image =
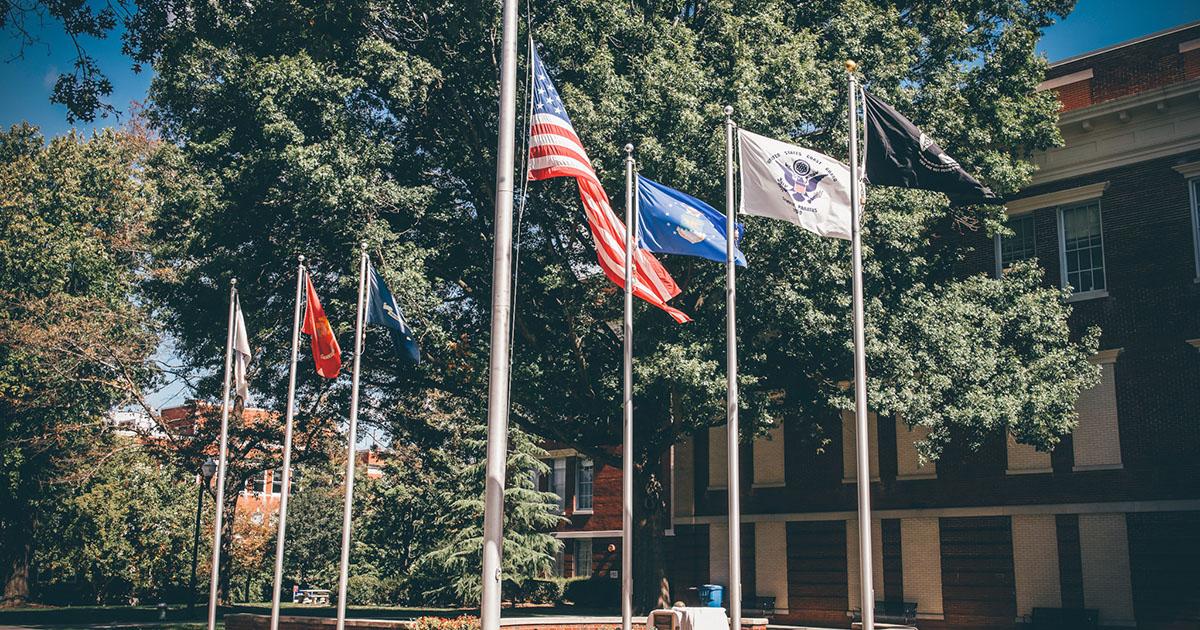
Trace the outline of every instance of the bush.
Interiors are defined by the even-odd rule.
[[[519,585],[506,580],[503,592],[512,594],[511,599],[515,602],[537,604],[555,604],[561,601],[563,597],[565,580],[558,578],[549,578],[545,579],[528,579]]]
[[[577,606],[589,608],[610,607],[619,602],[620,592],[620,581],[606,577],[591,577],[567,580],[564,589],[563,598]]]
[[[412,630],[480,630],[481,626],[480,619],[477,617],[466,615],[452,618],[432,617],[421,617],[416,619]]]
[[[362,605],[379,605],[388,603],[383,581],[375,575],[371,574],[350,575],[347,586],[348,594],[347,604]]]

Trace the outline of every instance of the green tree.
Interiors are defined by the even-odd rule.
[[[340,3],[165,4],[146,0],[129,24],[132,57],[155,66],[153,121],[180,149],[180,182],[159,230],[167,242],[161,254],[174,274],[155,289],[187,360],[212,369],[221,353],[210,322],[222,320],[224,281],[237,272],[257,346],[283,356],[289,309],[267,307],[289,292],[288,262],[297,252],[311,255],[342,335],[352,315],[354,242],[365,239],[421,335],[427,361],[417,370],[398,369],[379,335],[367,335],[364,421],[400,433],[437,413],[479,418],[486,379],[496,97],[497,4],[361,0]],[[528,21],[601,180],[619,198],[622,145],[634,142],[643,173],[709,200],[722,199],[722,105],[731,104],[742,127],[845,155],[844,58],[860,61],[868,88],[892,102],[996,190],[1009,193],[1027,182],[1033,167],[1020,153],[1058,142],[1054,95],[1034,90],[1046,65],[1034,50],[1040,30],[1071,10],[1072,0],[918,3],[853,0],[636,3],[584,0],[534,5]],[[931,429],[921,452],[933,458],[951,441],[969,448],[1008,429],[1022,442],[1049,449],[1076,422],[1072,403],[1097,375],[1085,358],[1096,347],[1096,333],[1071,340],[1062,295],[1031,266],[997,279],[961,274],[961,229],[1004,230],[1000,208],[951,209],[938,194],[871,188],[864,225],[870,406]],[[531,183],[522,205],[520,283],[516,305],[512,419],[523,428],[614,464],[608,446],[620,441],[620,340],[608,325],[621,311],[611,285],[599,274],[572,181]],[[778,223],[751,219],[744,248],[752,264],[739,280],[742,414],[747,437],[783,420],[819,448],[849,399],[839,384],[851,375],[848,247]],[[642,609],[663,599],[665,502],[657,474],[670,445],[723,421],[723,269],[706,261],[674,257],[665,262],[684,289],[675,302],[697,322],[677,327],[653,309],[637,308],[636,577]],[[328,387],[302,379],[302,396],[341,418],[345,380]],[[278,401],[283,359],[267,357],[255,377],[255,388]]]
[[[475,607],[480,602],[483,541],[484,483],[486,475],[486,427],[478,424],[462,444],[461,487],[439,498],[447,508],[436,526],[446,533],[436,548],[419,558],[414,569],[435,586],[423,594],[436,601]],[[506,473],[504,535],[502,553],[504,578],[519,588],[526,580],[545,577],[551,573],[557,552],[561,551],[561,543],[549,534],[561,520],[556,494],[538,491],[534,484],[535,474],[542,477],[551,471],[542,458],[547,454],[530,435],[513,428],[508,434],[508,452]]]
[[[4,583],[3,604],[20,604],[29,596],[29,569],[48,484],[71,473],[77,456],[88,451],[105,432],[107,414],[114,406],[134,402],[136,393],[156,374],[149,359],[157,344],[157,335],[138,299],[137,275],[145,266],[147,227],[158,207],[154,184],[141,176],[143,166],[156,147],[141,134],[105,130],[88,139],[72,134],[46,142],[35,128],[22,124],[0,134],[0,505],[0,578]]]
[[[176,601],[185,591],[189,577],[195,513],[196,476],[163,465],[148,456],[138,445],[127,438],[104,444],[80,460],[85,463],[69,477],[56,480],[52,501],[38,515],[44,525],[37,530],[35,565],[42,579],[38,589],[42,599],[66,603],[114,603]]]

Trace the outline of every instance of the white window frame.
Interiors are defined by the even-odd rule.
[[[1192,221],[1194,254],[1195,274],[1194,282],[1200,283],[1200,177],[1193,177],[1186,180],[1188,186]]]
[[[1002,245],[1003,237],[998,233],[994,235],[995,277],[999,278],[1002,277],[1004,269],[1002,260],[1003,256]],[[1030,212],[1009,216],[1008,221],[1019,220],[1029,220],[1033,222],[1034,228],[1033,243],[1034,241],[1034,251],[1031,258],[1037,258],[1037,245],[1036,222],[1031,211]]]
[[[1063,211],[1094,203],[1097,207],[1100,230],[1100,251],[1103,258],[1105,285],[1103,289],[1073,292],[1066,301],[1071,302],[1107,297],[1110,277],[1103,233],[1103,204],[1100,198],[1096,198],[1080,200],[1067,204],[1060,205],[1056,207],[1058,249],[1060,272],[1060,287],[1065,289],[1069,287],[1068,280],[1067,260],[1065,248],[1065,227],[1063,215]]]
[[[581,514],[593,514],[594,498],[595,465],[594,461],[589,458],[576,458],[575,477],[575,508],[572,513]],[[589,483],[589,490],[588,495],[590,504],[586,507],[580,507],[580,497],[584,495],[581,490],[582,480],[582,472],[585,462],[591,467],[592,473]]]
[[[575,577],[590,577],[594,570],[593,538],[580,538],[575,540],[575,545],[573,563],[573,573]],[[581,559],[585,554],[581,552],[585,549],[587,550],[586,556],[587,560],[587,572],[581,572]]]
[[[549,482],[549,491],[555,494],[558,498],[558,509],[560,513],[565,512],[567,488],[566,487],[566,458],[559,457],[552,460]]]

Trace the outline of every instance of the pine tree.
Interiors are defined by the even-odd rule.
[[[505,582],[519,587],[528,580],[547,576],[552,571],[561,543],[549,533],[561,520],[556,494],[538,491],[534,477],[548,474],[549,466],[540,459],[548,455],[529,434],[511,426],[508,437],[502,574]],[[473,426],[464,440],[465,465],[461,469],[462,492],[446,497],[449,508],[442,523],[437,524],[450,533],[444,544],[419,560],[415,569],[430,575],[430,581],[441,585],[425,593],[436,600],[477,607],[481,596],[486,438],[486,425]]]

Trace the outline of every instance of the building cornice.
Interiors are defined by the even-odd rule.
[[[1110,185],[1109,181],[1097,183],[1023,198],[1007,202],[1005,206],[1009,215],[1013,216],[1030,212],[1034,210],[1087,201],[1100,198]]]
[[[1173,167],[1173,170],[1177,171],[1186,178],[1190,178],[1200,176],[1200,161],[1196,161]]]
[[[1063,146],[1035,153],[1033,160],[1039,169],[1033,175],[1031,185],[1036,186],[1151,160],[1175,156],[1200,150],[1200,77],[1141,93],[1062,113],[1059,120],[1059,126],[1065,141]]]

